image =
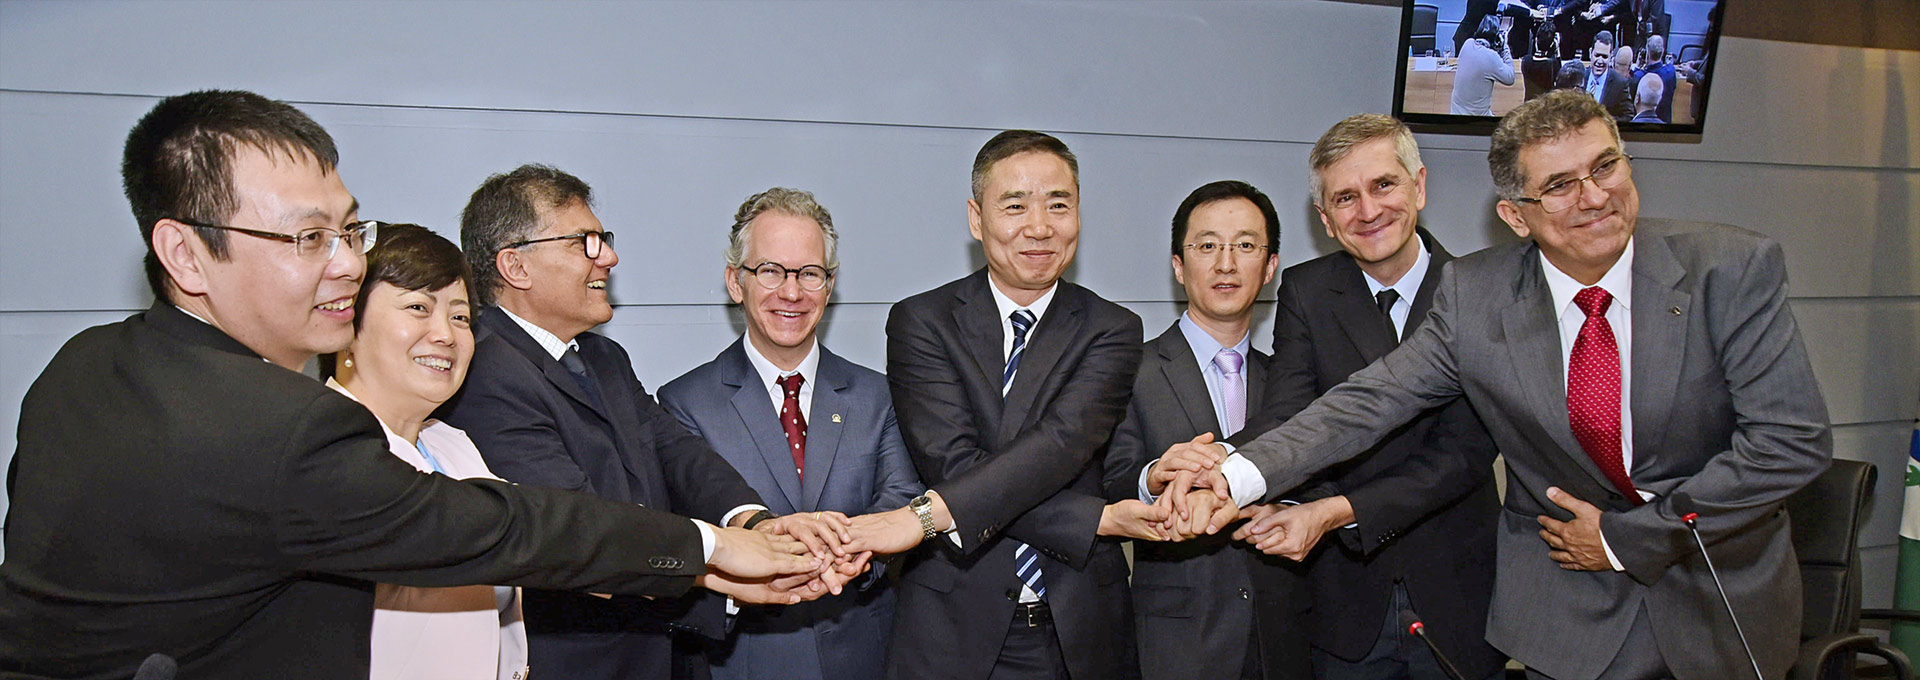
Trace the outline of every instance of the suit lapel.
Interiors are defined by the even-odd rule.
[[[1084,321],[1081,315],[1085,303],[1079,288],[1061,281],[1057,292],[1044,317],[1038,320],[1021,358],[1021,370],[1015,374],[1011,388],[1005,395],[1000,426],[1002,441],[1008,440],[1023,427],[1042,386],[1058,365],[1068,347],[1077,337]]]
[[[1398,344],[1390,325],[1381,315],[1364,279],[1365,275],[1350,257],[1340,258],[1339,270],[1327,286],[1333,295],[1328,310],[1366,362],[1370,363],[1393,350]]]
[[[1151,343],[1163,360],[1160,368],[1194,433],[1213,432],[1219,437],[1218,418],[1211,402],[1211,398],[1191,348],[1177,322]],[[1249,398],[1247,404],[1259,404],[1256,400]]]
[[[1611,483],[1586,453],[1572,433],[1568,415],[1564,371],[1560,357],[1560,336],[1551,294],[1544,280],[1537,247],[1522,249],[1515,284],[1515,302],[1502,311],[1502,321],[1505,338],[1503,345],[1510,354],[1518,383],[1526,397],[1526,408],[1532,410],[1550,438],[1603,488],[1613,488]]]
[[[839,392],[849,386],[846,367],[840,358],[831,354],[822,346],[820,350],[820,359],[816,374],[807,430],[805,474],[802,478],[803,505],[797,508],[802,511],[818,508],[825,485],[831,473],[844,428],[837,416],[846,412],[847,399]]]
[[[1005,367],[1005,359],[1002,348],[1003,338],[997,306],[993,297],[986,287],[990,285],[983,270],[977,271],[958,296],[962,303],[953,310],[953,317],[976,367],[989,385],[1000,385]]]
[[[522,327],[497,308],[491,308],[481,316],[482,322],[491,324],[492,332],[499,335],[541,370],[545,379],[561,392],[610,424],[614,421],[606,412],[604,404],[596,405],[595,400],[591,399],[570,372],[543,347]],[[596,375],[604,390],[607,380]],[[589,371],[595,370],[594,364],[589,364]]]
[[[791,450],[767,390],[749,361],[741,344],[737,342],[727,353],[726,371],[722,374],[722,383],[735,389],[730,401],[753,444],[788,503],[798,511],[801,496],[801,478],[794,468]]]
[[[1426,317],[1431,308],[1434,291],[1438,288],[1442,267],[1454,257],[1422,227],[1416,230],[1427,248],[1430,260],[1427,271],[1420,287],[1411,303],[1409,321],[1402,336],[1410,335]]]
[[[1631,391],[1629,404],[1633,417],[1633,450],[1637,453],[1658,451],[1661,437],[1674,410],[1673,400],[1683,368],[1685,341],[1690,316],[1691,296],[1678,287],[1686,273],[1664,239],[1643,229],[1634,246],[1632,305]],[[1636,467],[1644,465],[1652,455],[1635,455]]]

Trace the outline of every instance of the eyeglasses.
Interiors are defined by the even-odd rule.
[[[1197,253],[1203,256],[1211,256],[1221,252],[1228,252],[1237,257],[1251,256],[1266,248],[1266,246],[1249,242],[1225,243],[1208,241],[1196,243],[1186,244],[1183,248]]]
[[[1591,180],[1596,188],[1604,191],[1619,187],[1631,177],[1631,155],[1620,154],[1609,158],[1594,166],[1587,176],[1560,180],[1545,187],[1538,198],[1521,197],[1512,200],[1519,203],[1537,203],[1546,213],[1556,213],[1567,209],[1579,201],[1582,183]]]
[[[795,269],[789,269],[777,263],[767,262],[750,269],[741,270],[753,275],[754,279],[765,289],[772,290],[780,288],[790,276],[794,277],[802,288],[808,291],[821,291],[833,277],[833,271],[817,265],[808,265]]]
[[[601,254],[603,245],[609,248],[613,246],[614,234],[610,231],[587,231],[577,233],[519,241],[504,247],[500,250],[520,248],[526,246],[545,242],[576,239],[582,241],[585,257],[589,259],[598,259]]]
[[[341,244],[345,242],[350,252],[365,253],[376,243],[380,222],[367,220],[348,223],[339,230],[318,227],[307,229],[291,234],[247,228],[196,222],[178,218],[169,219],[197,228],[230,231],[261,238],[286,242],[293,244],[297,255],[303,259],[322,262],[331,260],[338,252]]]

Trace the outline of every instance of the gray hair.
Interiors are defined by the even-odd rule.
[[[1512,200],[1522,197],[1526,180],[1526,171],[1519,161],[1519,154],[1526,148],[1565,136],[1596,120],[1604,122],[1616,145],[1620,142],[1617,125],[1609,111],[1583,89],[1570,88],[1554,90],[1523,103],[1502,117],[1492,135],[1488,155],[1489,167],[1497,194],[1504,200]]]
[[[1321,176],[1322,171],[1346,158],[1356,146],[1379,139],[1391,138],[1396,157],[1411,179],[1424,167],[1417,145],[1410,129],[1401,121],[1390,116],[1372,113],[1364,113],[1351,116],[1338,122],[1319,138],[1310,153],[1309,160],[1311,171],[1309,175],[1311,201],[1317,207],[1323,206],[1324,181]]]
[[[837,234],[829,211],[819,204],[811,192],[785,187],[775,187],[748,197],[737,209],[731,229],[729,244],[724,254],[729,267],[743,267],[746,245],[751,237],[751,223],[755,218],[768,213],[776,213],[813,220],[821,229],[824,245],[824,266],[830,270],[837,270],[839,264],[837,254]]]

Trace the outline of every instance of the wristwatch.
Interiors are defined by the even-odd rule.
[[[742,524],[742,528],[752,530],[760,523],[774,517],[772,513],[766,510],[757,510],[749,516]]]
[[[925,493],[910,500],[908,506],[918,517],[925,539],[932,539],[939,533],[935,528],[932,510],[932,499]]]

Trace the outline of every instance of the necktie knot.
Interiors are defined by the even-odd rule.
[[[1232,348],[1222,348],[1213,358],[1213,363],[1226,375],[1232,376],[1240,374],[1244,364],[1244,357]]]
[[[1574,302],[1588,318],[1603,317],[1609,306],[1612,299],[1611,295],[1604,289],[1597,286],[1583,288],[1574,296]]]
[[[1035,318],[1032,312],[1026,309],[1018,309],[1011,313],[1009,319],[1015,335],[1016,339],[1024,338],[1035,323]]]
[[[800,388],[804,381],[803,375],[795,372],[794,374],[778,378],[776,382],[788,396],[797,396]]]
[[[1375,295],[1376,303],[1382,314],[1391,316],[1391,311],[1393,307],[1401,298],[1400,294],[1395,289],[1389,288],[1381,291]]]

